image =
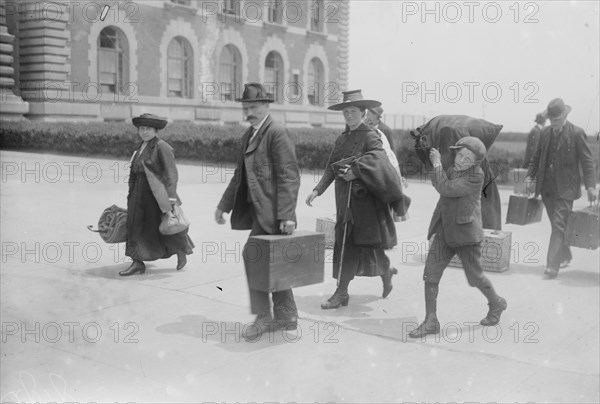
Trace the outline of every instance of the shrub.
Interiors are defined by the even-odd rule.
[[[120,157],[129,157],[139,141],[136,130],[130,123],[118,122],[88,122],[82,123],[60,122],[24,121],[0,121],[0,149],[31,150],[86,155],[96,155]],[[173,122],[161,131],[160,137],[173,146],[177,158],[210,162],[223,162],[234,163],[241,144],[241,137],[247,127],[239,125],[199,125],[189,122]],[[333,144],[341,130],[322,128],[289,128],[288,130],[296,146],[296,154],[301,167],[307,169],[324,169]],[[489,153],[489,159],[495,172],[499,174],[497,182],[508,182],[510,169],[518,167],[522,164],[526,135],[512,133],[507,136],[500,135]],[[414,141],[407,130],[394,130],[392,134],[398,158],[405,176],[423,176],[424,167],[414,151]],[[598,169],[598,141],[591,145]]]

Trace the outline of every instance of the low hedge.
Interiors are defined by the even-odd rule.
[[[25,121],[0,121],[0,149],[29,150],[85,155],[101,155],[119,157],[129,157],[136,144],[139,142],[136,130],[131,124],[122,122],[88,122],[82,123]],[[170,123],[159,135],[174,148],[177,158],[210,162],[227,162],[234,163],[240,147],[241,135],[247,128],[239,125],[200,125],[184,122]],[[321,128],[290,128],[289,131],[296,145],[296,152],[300,166],[306,169],[321,169],[325,166],[334,141],[339,134],[340,130]],[[425,171],[413,148],[414,143],[407,130],[395,130],[393,134],[397,150],[397,154],[405,175],[410,177],[423,175]],[[489,158],[499,176],[499,182],[509,182],[509,169],[522,165],[523,151],[515,152],[493,147],[490,151]]]

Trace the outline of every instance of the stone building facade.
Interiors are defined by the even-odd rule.
[[[203,123],[229,123],[242,121],[241,107],[233,100],[240,96],[245,82],[256,81],[266,84],[276,99],[271,109],[274,117],[290,126],[315,126],[338,127],[344,123],[341,114],[326,110],[327,106],[338,101],[348,82],[348,42],[349,0],[208,0],[64,1],[0,0],[1,23],[0,42],[0,87],[3,105],[0,119],[24,118],[51,121],[80,120],[127,120],[144,112],[154,113],[170,119]]]

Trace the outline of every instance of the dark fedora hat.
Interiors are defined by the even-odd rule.
[[[367,109],[376,108],[381,106],[381,102],[373,100],[367,100],[363,98],[362,93],[360,89],[356,90],[346,91],[342,92],[343,96],[343,101],[340,103],[332,105],[328,108],[329,110],[340,111],[349,106],[354,106],[363,109]]]
[[[539,124],[543,124],[546,120],[547,118],[544,113],[537,113],[535,118],[534,121]]]
[[[166,118],[163,118],[153,114],[145,113],[141,115],[132,119],[132,122],[134,126],[139,128],[140,126],[151,127],[160,130],[164,128],[167,124]]]
[[[267,102],[271,103],[274,102],[272,95],[268,93],[263,85],[256,82],[246,83],[242,97],[243,98],[236,98],[235,101],[240,102]]]
[[[553,119],[564,118],[569,114],[571,110],[570,106],[565,104],[561,98],[557,98],[550,101],[546,110],[544,113],[549,119]]]
[[[372,113],[376,115],[380,118],[382,117],[383,113],[383,109],[380,105],[379,107],[372,108],[368,108]]]

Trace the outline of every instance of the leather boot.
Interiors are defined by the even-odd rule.
[[[383,290],[382,297],[385,298],[389,295],[393,288],[392,281],[393,274],[394,275],[398,273],[398,272],[396,268],[392,267],[391,266],[388,272],[388,273],[381,276],[383,283]]]
[[[322,303],[321,306],[322,309],[335,309],[341,306],[347,306],[349,301],[349,295],[346,291],[345,293],[338,288],[334,293],[327,301],[326,303]]]
[[[186,254],[182,252],[178,252],[177,255],[177,265],[176,269],[179,270],[181,270],[186,265],[187,261],[187,256]]]
[[[410,332],[409,335],[410,338],[421,338],[429,334],[438,334],[440,331],[440,324],[435,313],[426,316],[424,322],[416,329]]]
[[[493,303],[488,303],[489,307],[489,310],[485,318],[480,321],[480,324],[484,326],[492,326],[497,324],[500,320],[501,315],[503,311],[507,309],[507,303],[505,299],[501,297],[497,297],[499,298]]]
[[[125,270],[119,272],[120,277],[121,276],[129,276],[134,274],[138,272],[142,275],[145,271],[145,266],[143,262],[138,260],[134,260],[130,266]]]

